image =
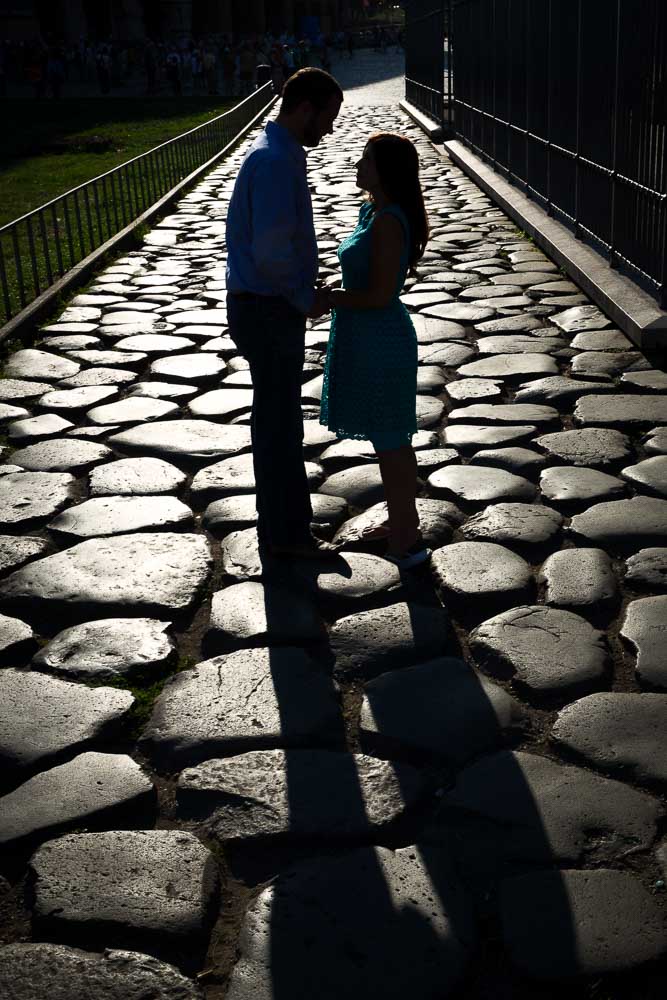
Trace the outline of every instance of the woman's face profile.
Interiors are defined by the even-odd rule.
[[[364,190],[371,192],[381,187],[377,171],[372,143],[368,143],[365,148],[361,158],[356,164],[357,174],[357,186]]]

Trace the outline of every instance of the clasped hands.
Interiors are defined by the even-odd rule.
[[[335,289],[331,286],[323,285],[319,285],[315,290],[314,300],[310,310],[306,315],[309,319],[317,319],[331,311],[335,304]]]

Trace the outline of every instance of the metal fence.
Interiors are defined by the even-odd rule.
[[[450,10],[450,0],[408,0],[406,7],[405,42],[406,62],[405,68],[406,84],[406,99],[439,125],[448,123],[449,115],[451,87],[451,65],[449,44]]]
[[[667,305],[667,4],[660,0],[453,0],[455,128],[456,136],[599,251]]]
[[[63,194],[35,210],[0,228],[0,320],[6,323],[90,254],[131,224],[182,181],[224,149],[273,99],[271,84],[267,84],[229,111],[162,144]]]

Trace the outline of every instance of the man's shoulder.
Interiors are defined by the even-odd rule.
[[[243,164],[246,169],[255,171],[267,167],[272,168],[278,168],[283,165],[287,166],[290,161],[289,153],[279,144],[271,141],[271,135],[264,131],[255,141],[249,150]]]

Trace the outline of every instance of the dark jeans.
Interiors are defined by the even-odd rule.
[[[258,535],[261,543],[276,546],[300,545],[309,540],[312,511],[303,455],[303,416],[301,408],[301,393],[305,337],[305,317],[283,298],[228,294],[227,301],[229,332],[240,352],[249,363],[254,392],[251,426],[258,520]]]

